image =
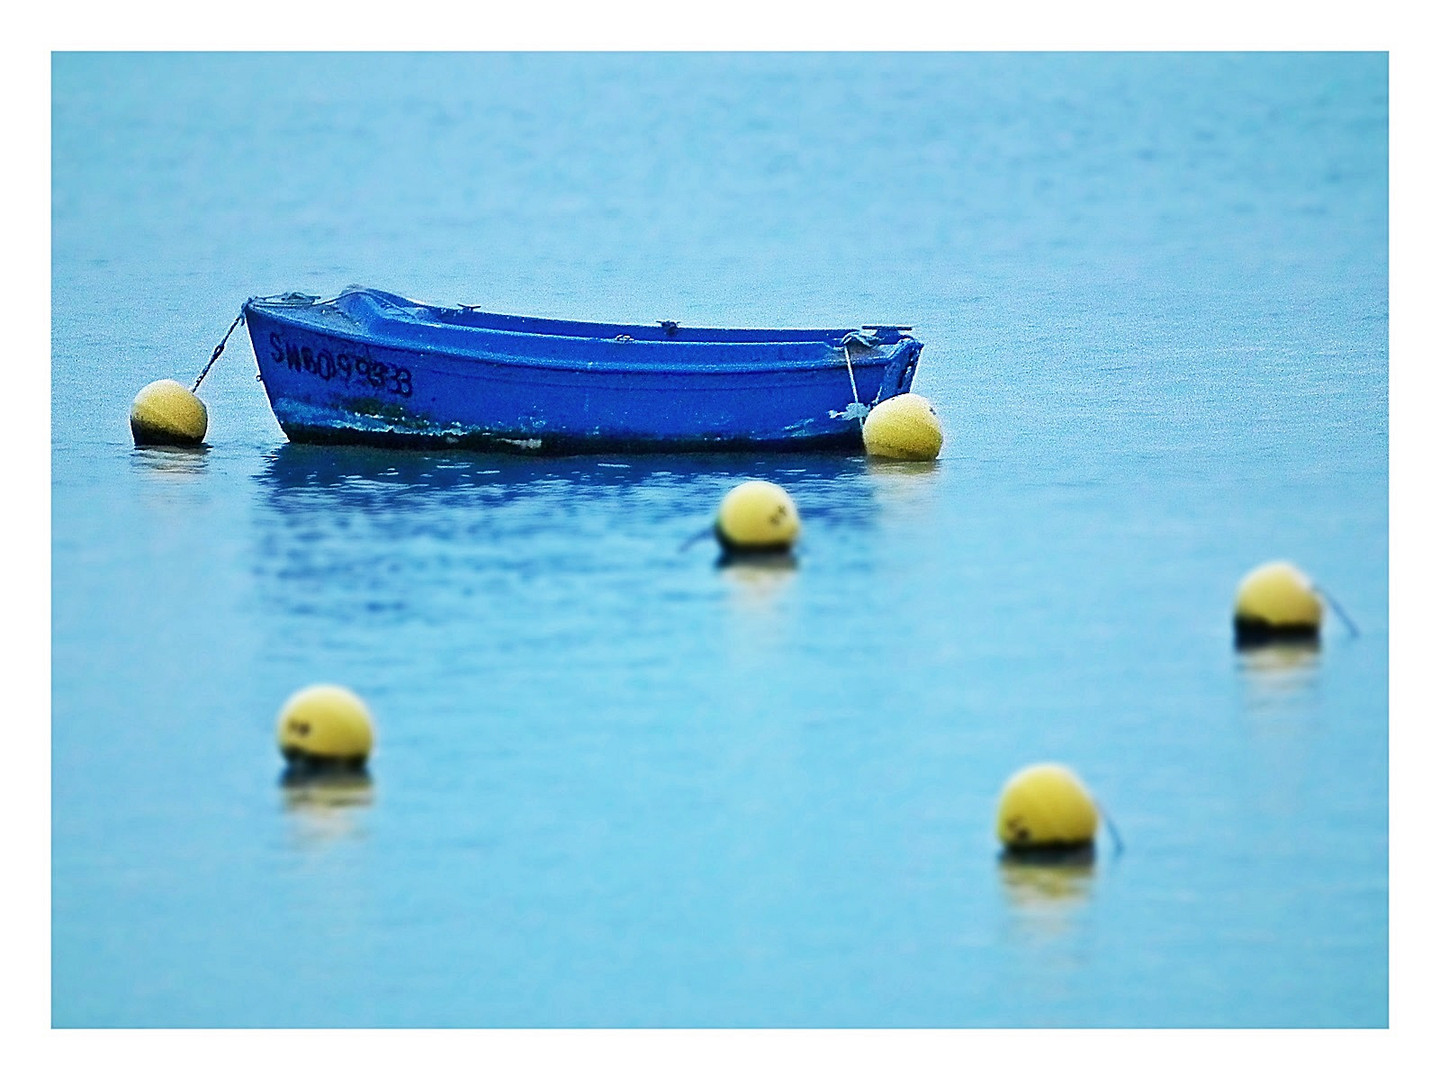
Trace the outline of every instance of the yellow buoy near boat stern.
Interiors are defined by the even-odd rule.
[[[753,480],[736,485],[723,499],[718,509],[714,527],[716,537],[727,552],[776,553],[788,551],[799,536],[801,528],[800,516],[793,500],[785,489],[769,481]]]
[[[862,436],[866,453],[873,457],[915,461],[929,461],[937,458],[943,443],[943,435],[938,417],[928,399],[913,393],[905,393],[883,400],[870,411],[863,424]]]
[[[1276,639],[1311,640],[1318,636],[1323,618],[1323,606],[1319,592],[1307,576],[1288,561],[1275,561],[1257,567],[1243,578],[1237,589],[1234,605],[1234,625],[1237,644],[1256,644]]]
[[[1058,853],[1093,844],[1099,821],[1099,812],[1092,797],[1075,773],[1063,765],[1043,762],[1020,770],[1007,781],[1001,793],[996,822],[997,836],[1009,852],[1054,851]]]
[[[136,446],[199,446],[206,434],[208,419],[206,407],[194,393],[173,379],[161,379],[142,387],[133,401],[130,412],[130,424]]]
[[[372,720],[367,706],[356,694],[344,687],[331,684],[316,684],[297,691],[282,705],[277,722],[277,741],[284,758],[293,765],[359,768],[363,766],[373,747],[374,739]]]

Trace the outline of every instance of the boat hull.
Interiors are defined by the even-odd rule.
[[[413,309],[429,320],[414,328],[372,297],[341,294],[349,302],[330,312],[323,305],[251,300],[244,308],[261,379],[280,427],[291,441],[407,447],[461,447],[542,454],[606,450],[857,449],[862,445],[856,398],[867,406],[909,389],[921,345],[908,337],[858,350],[829,340],[714,341],[715,331],[671,332],[669,340],[653,328],[577,324],[601,332],[533,334],[463,325],[464,309]],[[431,326],[435,311],[459,324]]]

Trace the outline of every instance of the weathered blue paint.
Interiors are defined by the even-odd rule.
[[[532,318],[424,305],[381,291],[352,287],[330,302],[296,294],[247,300],[243,308],[262,379],[279,424],[291,441],[477,447],[546,453],[598,450],[861,447],[855,392],[866,407],[909,389],[922,346],[901,327],[801,330],[690,328],[670,323],[642,326]]]

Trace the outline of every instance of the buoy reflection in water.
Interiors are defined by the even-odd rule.
[[[935,461],[910,461],[868,458],[865,464],[869,490],[873,495],[877,506],[888,519],[903,518],[912,523],[917,520],[928,520],[935,517],[940,465]]]
[[[187,479],[202,475],[206,466],[206,457],[209,452],[209,446],[201,445],[190,447],[147,446],[134,448],[131,453],[131,458],[137,468],[160,476]]]
[[[927,476],[937,473],[941,467],[938,460],[913,461],[896,459],[867,458],[865,464],[866,472],[873,476]]]
[[[716,574],[722,579],[727,610],[725,637],[727,653],[736,673],[743,673],[744,678],[768,681],[776,676],[777,658],[785,655],[791,641],[790,628],[794,618],[793,603],[788,595],[798,576],[797,563],[793,556],[777,554],[721,559],[717,564]]]
[[[938,461],[912,461],[866,458],[865,471],[872,481],[872,489],[880,496],[899,496],[907,501],[916,499],[933,488],[933,478],[939,473],[941,467]]]
[[[1313,641],[1291,641],[1242,648],[1237,651],[1237,666],[1242,674],[1245,705],[1248,711],[1269,712],[1290,710],[1311,700],[1318,687],[1320,670],[1320,644]]]
[[[368,773],[361,771],[310,772],[303,770],[287,769],[282,774],[280,782],[284,809],[296,826],[297,839],[304,844],[325,843],[363,834],[363,812],[374,803],[373,782]]]
[[[190,447],[156,447],[133,448],[129,454],[130,471],[136,483],[138,504],[155,514],[157,522],[186,518],[194,514],[212,498],[211,483],[202,482],[212,475],[208,446]]]
[[[787,552],[750,555],[723,554],[716,562],[717,568],[728,584],[730,593],[739,608],[747,610],[770,610],[792,583],[799,563],[793,554]]]
[[[1095,856],[1092,847],[1062,859],[1039,859],[1008,853],[1002,854],[997,861],[1000,878],[1009,907],[1022,925],[1043,935],[1058,934],[1068,929],[1089,900],[1093,889]]]

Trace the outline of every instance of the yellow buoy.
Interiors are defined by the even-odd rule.
[[[929,461],[937,458],[943,443],[943,435],[938,417],[928,399],[915,393],[905,393],[887,399],[874,406],[864,421],[862,435],[866,452],[869,456],[914,461]]]
[[[1318,636],[1323,616],[1323,608],[1319,592],[1304,574],[1289,562],[1276,561],[1258,567],[1245,576],[1238,587],[1234,607],[1234,625],[1237,645],[1256,644],[1274,640],[1313,640]]]
[[[998,838],[1010,852],[1065,851],[1092,844],[1099,822],[1099,813],[1091,796],[1077,776],[1063,765],[1047,763],[1029,766],[1010,777],[1001,793],[996,824]]]
[[[801,525],[798,511],[789,494],[779,485],[764,480],[753,480],[739,484],[724,497],[718,509],[714,527],[715,535],[724,549],[731,553],[776,553],[788,551],[799,536]]]
[[[206,407],[196,395],[173,379],[163,379],[151,383],[141,389],[132,403],[130,417],[132,435],[137,446],[195,446],[201,443],[207,430],[208,418]]]
[[[358,768],[363,766],[373,747],[373,727],[369,712],[363,701],[348,689],[336,685],[320,684],[307,687],[293,694],[281,708],[277,723],[277,737],[280,751],[292,765],[324,765]]]

